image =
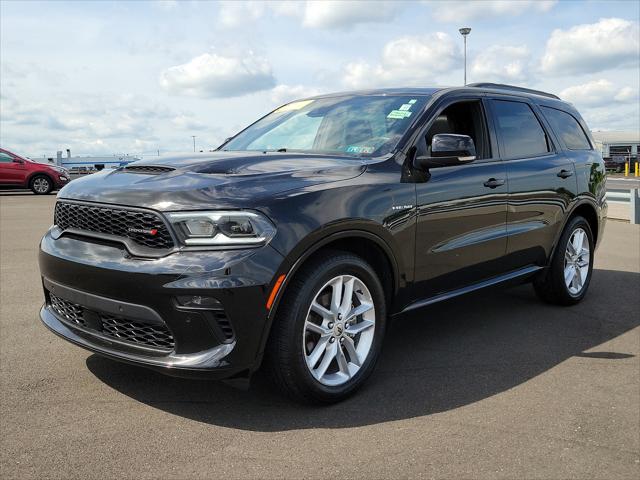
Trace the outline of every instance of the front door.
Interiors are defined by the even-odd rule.
[[[506,253],[507,179],[505,164],[498,158],[496,145],[488,122],[483,103],[479,98],[459,101],[444,106],[427,128],[424,140],[428,155],[433,134],[450,133],[469,135],[476,145],[477,159],[469,164],[430,169],[423,182],[417,184],[417,221],[415,263],[415,298],[426,298],[470,285],[502,273],[500,260]]]
[[[24,181],[26,169],[23,162],[19,161],[7,152],[0,151],[0,184],[7,185],[21,185]]]

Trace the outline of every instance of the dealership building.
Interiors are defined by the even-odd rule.
[[[605,161],[620,164],[624,169],[624,164],[630,162],[630,170],[633,170],[633,165],[638,159],[638,155],[640,148],[640,131],[593,131],[592,134],[598,149],[601,153]]]

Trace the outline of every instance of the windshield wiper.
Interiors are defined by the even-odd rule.
[[[285,148],[280,148],[275,151],[277,152],[285,152],[288,150]]]

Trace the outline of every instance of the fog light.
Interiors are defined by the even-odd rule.
[[[216,299],[212,297],[194,295],[196,296],[176,296],[177,301],[180,306],[193,308],[214,309],[222,308],[222,304]]]

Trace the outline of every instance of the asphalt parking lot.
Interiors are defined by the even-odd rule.
[[[43,299],[37,265],[37,242],[51,222],[55,198],[0,192],[0,401],[0,477],[5,478],[389,478],[640,478],[640,226],[609,220],[596,260],[590,293],[582,304],[567,309],[540,304],[526,285],[503,291],[484,292],[428,308],[395,323],[387,338],[380,365],[363,391],[343,404],[318,409],[296,406],[274,392],[259,378],[248,392],[216,383],[176,379],[101,358],[58,339],[41,325],[36,315]]]

